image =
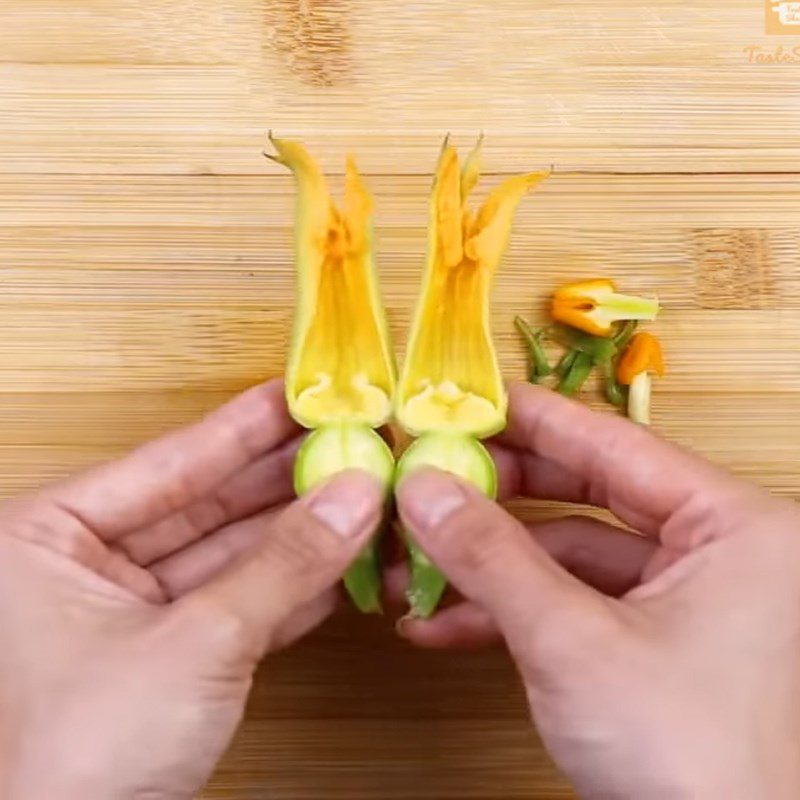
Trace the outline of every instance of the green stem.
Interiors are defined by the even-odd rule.
[[[616,334],[612,337],[612,341],[617,349],[620,354],[626,347],[635,332],[638,325],[638,320],[629,320],[620,326]]]
[[[576,331],[562,325],[554,325],[551,329],[551,336],[557,342],[570,349],[589,355],[596,365],[615,356],[617,352],[617,347],[611,339]]]
[[[591,356],[586,353],[578,351],[568,371],[559,385],[558,391],[565,396],[572,396],[580,390],[590,374],[593,364],[593,360]]]
[[[516,315],[514,322],[515,326],[523,337],[527,345],[531,364],[530,382],[534,383],[538,383],[540,379],[552,373],[552,368],[549,363],[545,352],[542,346],[541,340],[544,334],[543,330],[534,332],[525,320]]]
[[[448,472],[470,483],[492,500],[497,496],[497,471],[491,455],[477,439],[461,434],[442,432],[428,432],[412,443],[399,460],[396,471],[396,483],[401,482],[407,476],[422,467],[431,467]],[[408,548],[410,564],[410,584],[407,595],[413,615],[426,618],[433,614],[446,588],[446,578],[417,546],[409,534],[405,533],[404,537]]]
[[[377,540],[372,540],[361,552],[344,575],[343,581],[347,591],[355,606],[363,613],[381,613],[381,575],[379,557],[379,546]]]
[[[612,292],[598,300],[598,305],[611,314],[618,320],[654,320],[659,312],[659,302],[655,299]]]
[[[410,584],[407,594],[412,614],[417,617],[426,618],[430,617],[436,609],[446,588],[447,580],[443,574],[413,542],[408,542],[411,566],[411,577]]]
[[[603,364],[605,395],[609,402],[618,407],[625,407],[626,395],[624,390],[617,380],[616,375],[616,359],[607,361]]]
[[[578,354],[578,350],[568,350],[561,358],[555,368],[555,372],[558,377],[562,379],[568,374]]]

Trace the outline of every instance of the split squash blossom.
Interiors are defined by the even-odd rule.
[[[525,193],[548,176],[545,171],[510,177],[493,191],[476,213],[469,209],[468,198],[480,175],[481,140],[460,167],[457,150],[446,141],[439,157],[430,201],[428,251],[424,277],[396,395],[396,418],[406,431],[419,438],[406,450],[397,467],[398,479],[423,466],[432,466],[455,473],[493,498],[497,481],[493,461],[479,440],[503,430],[506,423],[507,397],[490,332],[489,299],[492,281],[509,238],[514,211]],[[409,598],[413,614],[428,616],[435,610],[446,584],[445,578],[412,541],[408,541],[412,569]]]
[[[391,416],[397,375],[375,270],[372,229],[372,199],[363,184],[352,157],[347,159],[342,210],[335,206],[320,168],[300,143],[269,137],[276,152],[267,156],[292,170],[297,188],[295,243],[297,299],[286,379],[286,396],[290,414],[302,425],[313,430],[302,445],[295,462],[295,488],[300,495],[349,467],[369,470],[382,482],[388,496],[394,473],[394,456],[376,430]],[[344,583],[356,606],[364,612],[380,611],[380,575],[376,541],[364,550],[345,575]]]

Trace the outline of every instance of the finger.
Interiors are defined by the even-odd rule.
[[[243,520],[227,525],[210,535],[150,565],[147,569],[157,580],[168,597],[175,599],[201,586],[226,569],[244,554],[256,547],[269,533],[271,523],[284,509],[270,509]]]
[[[407,560],[392,564],[385,568],[382,574],[383,604],[384,610],[389,614],[401,614],[408,610],[409,602],[407,592],[410,581],[410,572]],[[464,598],[449,584],[445,589],[437,607],[440,610],[460,602]]]
[[[383,571],[383,590],[386,607],[390,608],[397,607],[402,607],[406,600],[406,589],[408,589],[409,574],[408,564],[405,560],[392,565]]]
[[[289,646],[317,627],[330,616],[339,604],[340,596],[334,587],[296,610],[277,626],[272,636],[272,650],[279,650]]]
[[[498,499],[505,500],[520,496],[577,503],[589,503],[589,484],[585,479],[552,460],[524,450],[513,449],[497,441],[489,441],[486,445],[495,463],[498,476]]]
[[[80,519],[100,537],[111,539],[153,523],[201,498],[217,485],[300,430],[287,414],[282,381],[275,380],[249,390],[210,414],[200,422],[145,445],[121,460],[104,465],[45,490],[45,496]]]
[[[396,492],[401,520],[419,545],[464,595],[490,614],[509,641],[526,641],[555,614],[581,619],[606,615],[608,610],[601,597],[557,565],[531,537],[525,527],[490,500],[449,474],[425,468],[411,474],[400,483]]]
[[[417,646],[432,649],[475,649],[495,644],[503,640],[498,628],[490,614],[470,601],[464,601],[439,612],[429,619],[422,619],[411,616],[401,617],[396,626],[399,635]]]
[[[392,563],[382,559],[381,564],[389,564],[384,569],[382,575],[382,585],[383,607],[388,614],[401,614],[408,610],[409,600],[407,596],[410,580],[407,551],[403,560]],[[462,597],[451,586],[447,585],[438,605],[439,610],[461,601]]]
[[[272,510],[253,518],[231,525],[185,550],[151,566],[149,571],[157,580],[157,584],[166,598],[174,600],[201,586],[223,571],[245,553],[255,548],[261,541],[269,524],[270,517],[274,517],[280,511]],[[316,627],[333,612],[339,602],[339,593],[334,589],[330,589],[299,608],[277,627],[273,637],[274,649],[283,649]]]
[[[659,439],[648,430],[621,418],[593,411],[556,393],[529,385],[515,384],[510,388],[510,409],[508,430],[498,438],[500,443],[548,459],[586,482],[585,502],[609,508],[625,522],[644,532],[655,534],[679,508],[687,508],[700,490],[709,499],[728,493],[739,485],[729,474],[698,457]],[[523,484],[528,480],[530,463],[524,459],[517,463]]]
[[[373,477],[364,472],[352,470],[341,474],[293,503],[270,522],[259,545],[214,579],[177,601],[173,608],[174,613],[202,636],[208,636],[210,645],[220,643],[230,657],[239,656],[249,663],[277,644],[276,633],[291,615],[333,586],[375,533],[383,512],[384,490]]]
[[[166,594],[154,576],[145,570],[134,564],[123,554],[112,549],[107,549],[104,557],[95,564],[93,568],[96,573],[116,584],[125,588],[150,603],[161,604],[166,601]],[[106,547],[95,539],[102,548]]]
[[[667,547],[662,547],[656,551],[651,559],[645,566],[642,571],[641,581],[644,583],[650,582],[662,572],[687,555],[686,549],[675,549]]]
[[[408,607],[408,601],[406,595],[410,578],[410,573],[407,561],[403,561],[391,565],[384,570],[382,578],[383,585],[384,607],[387,611],[400,611]]]
[[[118,539],[116,544],[137,563],[145,567],[186,547],[211,532],[277,504],[284,503],[293,497],[292,466],[301,438],[296,437],[256,460],[213,489],[203,498],[151,525]]]
[[[503,639],[493,619],[482,609],[467,600],[463,600],[441,610],[428,620],[408,614],[397,619],[396,628],[398,635],[417,646],[434,649],[473,649],[495,643]],[[392,565],[383,574],[384,606],[389,609],[408,608],[406,595],[410,577],[407,561]]]
[[[621,596],[639,583],[645,570],[658,549],[652,541],[591,518],[575,516],[528,526],[530,533],[546,552],[572,574],[599,591],[612,596]],[[491,616],[473,603],[466,601],[439,612],[429,619],[402,618],[398,623],[398,633],[417,646],[429,648],[476,648],[496,643],[501,635]],[[404,596],[408,580],[408,571],[399,565],[387,572],[387,590],[393,596]]]
[[[60,555],[65,560],[76,564],[152,603],[164,603],[165,596],[155,577],[129,560],[125,554],[94,536],[81,521],[59,509],[40,502],[34,497],[19,497],[5,503],[0,511],[3,533],[36,546],[44,551]]]
[[[576,577],[604,594],[616,597],[623,595],[641,582],[644,570],[659,548],[653,540],[623,530],[596,519],[582,516],[572,516],[530,526],[530,531],[535,539],[550,556]]]

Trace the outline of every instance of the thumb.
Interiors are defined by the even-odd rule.
[[[587,620],[592,617],[599,621],[608,616],[607,600],[564,570],[538,545],[521,523],[472,487],[441,471],[426,469],[410,474],[397,489],[398,510],[404,526],[420,547],[447,576],[461,593],[485,609],[492,616],[513,650],[528,649],[553,635],[570,640],[578,630],[585,630]]]
[[[373,477],[362,471],[348,470],[292,503],[265,525],[262,542],[219,576],[177,602],[175,612],[180,617],[194,617],[193,627],[202,637],[204,631],[221,642],[223,649],[239,651],[248,658],[258,659],[272,646],[274,635],[282,623],[297,610],[309,604],[337,582],[374,533],[382,518],[384,501],[384,489]]]

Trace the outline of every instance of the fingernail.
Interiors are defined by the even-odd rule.
[[[336,477],[306,498],[309,510],[313,516],[343,538],[351,538],[356,537],[379,516],[383,498],[383,492],[379,483],[370,475],[361,471],[354,470]]]
[[[443,473],[433,470],[425,470],[408,476],[400,485],[398,489],[399,505],[402,517],[416,530],[436,527],[447,517],[463,505],[467,498],[456,480]]]
[[[398,636],[405,639],[408,639],[408,631],[409,625],[413,618],[408,614],[398,618],[395,624],[395,629]]]

